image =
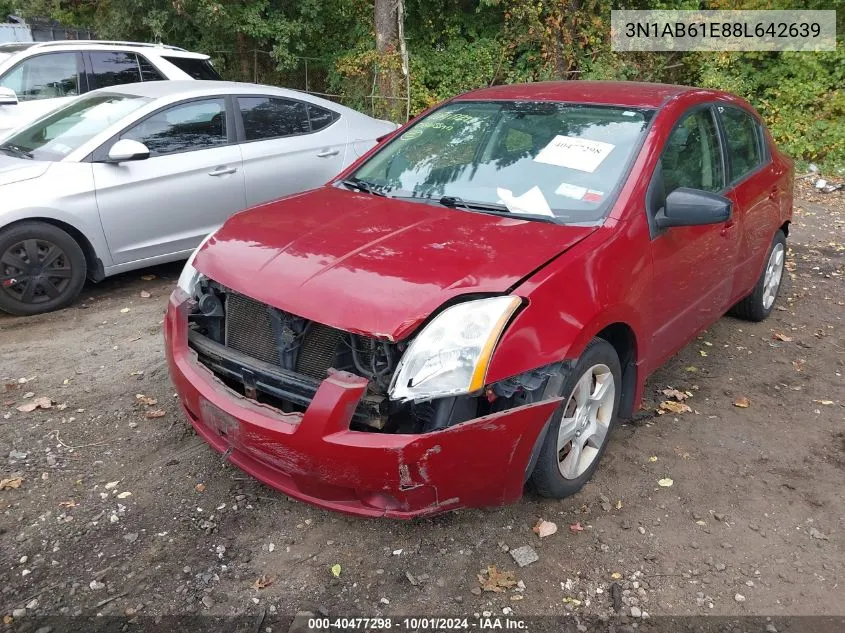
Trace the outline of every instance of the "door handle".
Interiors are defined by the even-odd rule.
[[[337,149],[328,149],[320,152],[315,155],[318,157],[330,157],[339,154],[339,150]]]
[[[220,166],[208,172],[208,175],[213,176],[221,176],[236,173],[238,168],[232,167],[228,167]]]

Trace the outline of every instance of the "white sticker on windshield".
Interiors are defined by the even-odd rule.
[[[555,192],[555,194],[577,200],[581,200],[587,192],[587,188],[578,186],[564,182],[559,185]]]
[[[611,144],[600,141],[558,135],[541,150],[534,160],[538,162],[574,169],[590,173],[594,172],[615,146]]]
[[[502,188],[497,188],[497,193],[502,203],[506,205],[509,211],[516,213],[539,215],[555,217],[548,204],[547,200],[538,186],[534,186],[526,192],[520,196],[515,196],[511,190]]]

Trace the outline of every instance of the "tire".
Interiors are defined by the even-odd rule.
[[[18,316],[28,316],[61,309],[74,301],[84,287],[87,271],[86,260],[80,245],[67,233],[58,227],[42,222],[30,221],[16,224],[0,232],[0,310]]]
[[[786,237],[782,230],[778,230],[767,253],[764,267],[753,291],[730,309],[729,314],[748,321],[758,322],[767,318],[772,311],[782,284],[786,253]]]
[[[589,343],[573,368],[566,375],[551,376],[545,395],[549,397],[564,396],[563,404],[553,415],[530,480],[535,489],[542,496],[561,499],[578,492],[591,477],[603,455],[612,429],[615,424],[621,395],[621,365],[615,349],[605,340],[596,338]],[[572,439],[559,447],[559,437]],[[581,408],[580,402],[598,403]],[[603,386],[605,390],[600,398],[595,399]],[[583,445],[579,452],[576,443]]]

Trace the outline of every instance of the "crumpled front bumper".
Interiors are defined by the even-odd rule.
[[[335,372],[322,382],[305,413],[288,414],[248,399],[228,388],[200,363],[188,345],[185,294],[177,289],[171,298],[165,321],[166,351],[171,375],[184,413],[199,434],[220,453],[230,450],[229,461],[254,477],[291,497],[325,508],[363,516],[382,516],[407,519],[465,507],[495,506],[520,499],[534,443],[559,402],[558,398],[483,417],[437,432],[415,435],[351,431],[349,423],[368,382],[363,378],[344,372]]]

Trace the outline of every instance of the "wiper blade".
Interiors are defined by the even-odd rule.
[[[502,204],[471,201],[466,201],[459,197],[455,196],[444,196],[440,198],[439,203],[444,206],[454,208],[459,207],[472,210],[489,211],[504,213],[512,213],[506,205]]]
[[[346,187],[374,195],[386,197],[386,193],[380,190],[372,183],[354,177],[352,178],[345,179],[340,182]]]
[[[7,144],[0,145],[0,150],[4,151],[14,156],[30,159],[33,159],[33,154],[19,146],[7,143]]]

